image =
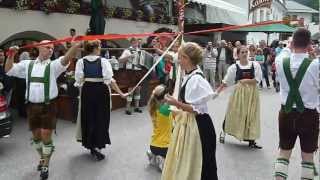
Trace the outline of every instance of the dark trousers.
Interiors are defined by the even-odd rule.
[[[263,74],[263,79],[265,79],[267,86],[268,87],[270,87],[270,84],[268,74],[268,70],[267,65],[263,64],[262,66],[261,64],[262,76]],[[260,87],[263,87],[263,81],[260,82]]]

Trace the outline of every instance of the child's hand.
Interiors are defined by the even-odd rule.
[[[166,102],[167,103],[170,105],[172,105],[176,106],[177,102],[177,101],[174,97],[167,94],[166,94],[164,98],[164,99]]]

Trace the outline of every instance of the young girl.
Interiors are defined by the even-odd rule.
[[[252,148],[261,149],[262,147],[257,145],[255,140],[260,137],[260,106],[259,93],[257,89],[257,85],[261,80],[261,69],[258,63],[253,61],[249,61],[247,56],[248,50],[246,46],[241,46],[238,50],[238,54],[239,60],[234,65],[230,66],[221,86],[217,90],[219,93],[228,86],[235,85],[235,89],[230,97],[228,107],[223,125],[223,131],[220,135],[220,142],[224,144],[225,133],[233,136],[239,140],[249,141],[249,147]]]
[[[169,109],[169,105],[164,102],[164,97],[167,92],[166,86],[162,85],[158,85],[153,91],[151,97],[149,101],[149,112],[152,119],[153,126],[153,130],[150,147],[150,150],[147,151],[147,154],[150,164],[155,166],[162,170],[164,162],[167,152],[171,136],[172,130],[172,123],[171,112]]]
[[[203,58],[203,52],[201,47],[195,43],[189,42],[182,45],[179,50],[179,64],[186,74],[183,79],[182,86],[180,90],[180,96],[178,100],[171,96],[167,95],[164,97],[167,103],[176,107],[179,109],[174,116],[175,124],[162,175],[162,180],[218,180],[217,171],[216,158],[215,154],[216,150],[216,136],[214,126],[211,118],[208,112],[207,102],[214,97],[215,94],[207,80],[204,77],[202,72],[198,66]]]

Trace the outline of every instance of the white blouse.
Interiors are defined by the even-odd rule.
[[[185,88],[185,98],[186,102],[192,106],[194,111],[200,114],[204,114],[209,112],[208,111],[207,102],[215,95],[210,85],[207,80],[206,80],[200,75],[193,75],[198,72],[202,72],[199,68],[191,73],[184,76],[182,85],[183,87],[187,80],[189,80],[188,81]],[[192,76],[191,78],[189,77]]]
[[[98,56],[88,55],[90,56],[86,56],[81,59],[78,60],[76,64],[75,73],[75,78],[76,82],[75,82],[74,86],[79,87],[80,87],[83,85],[84,81],[84,66],[83,59],[87,59],[88,61],[92,62],[98,59],[99,58],[101,58],[101,62],[103,79],[105,84],[108,85],[110,84],[113,76],[113,72],[112,67],[109,61],[106,59],[99,56]]]
[[[236,65],[237,63],[238,64],[240,69],[251,69],[253,63],[255,74],[255,81],[256,79],[257,83],[261,83],[260,82],[262,78],[262,71],[259,63],[258,63],[254,61],[249,61],[249,63],[248,64],[243,66],[243,65],[240,64],[240,61],[236,61],[236,64],[233,64],[229,67],[227,73],[222,82],[227,85],[229,86],[235,84],[236,73],[237,69]]]

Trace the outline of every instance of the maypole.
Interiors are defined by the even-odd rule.
[[[179,0],[178,3],[177,7],[178,9],[178,28],[179,32],[177,33],[181,34],[181,36],[179,40],[180,42],[180,46],[183,43],[184,35],[183,36],[184,30],[184,16],[185,4],[185,0]],[[177,69],[176,78],[173,95],[174,98],[178,99],[179,95],[179,93],[181,82],[182,73],[180,65],[178,65]]]

